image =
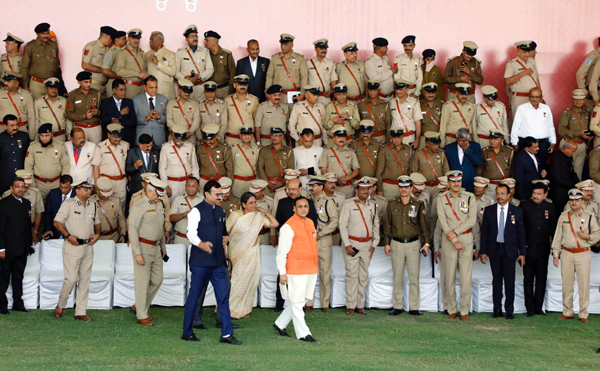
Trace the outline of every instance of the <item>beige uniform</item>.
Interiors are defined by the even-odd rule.
[[[45,123],[52,123],[53,141],[64,143],[70,135],[70,132],[73,127],[73,124],[66,116],[67,99],[63,97],[57,96],[54,102],[46,95],[35,100],[34,104],[35,118],[36,119],[35,130],[36,134],[38,128]]]
[[[251,182],[257,178],[257,165],[259,152],[259,148],[254,142],[250,142],[249,146],[247,147],[240,143],[231,147],[231,154],[233,165],[233,172],[234,176],[232,190],[233,195],[240,197],[250,189]]]
[[[529,68],[533,69],[533,73],[522,77],[516,82],[509,86],[512,94],[510,97],[511,118],[509,122],[509,129],[511,129],[517,108],[523,104],[529,102],[529,91],[533,88],[539,87],[539,74],[536,62],[534,58],[528,58],[526,62],[519,57],[508,61],[505,70],[504,79],[512,77]]]
[[[369,145],[366,145],[362,138],[354,141],[348,146],[356,152],[356,153],[359,164],[359,175],[357,176],[358,180],[364,176],[374,177],[377,172],[377,168],[378,156],[382,147],[379,141],[371,139]]]
[[[582,210],[576,215],[570,210],[562,213],[558,220],[552,244],[552,251],[555,258],[560,258],[561,262],[561,271],[563,295],[563,315],[573,317],[573,304],[574,278],[577,274],[577,279],[579,295],[580,307],[578,315],[581,320],[588,317],[590,285],[591,254],[589,247],[600,241],[600,230],[596,217],[590,213]],[[573,234],[579,231],[582,231],[590,235],[590,240],[585,240]],[[578,249],[586,249],[588,250],[578,252]]]
[[[195,75],[199,75],[198,81],[195,84],[193,93],[190,96],[191,99],[198,101],[205,100],[203,83],[209,81],[214,71],[212,60],[208,50],[198,45],[195,52],[188,46],[176,50],[176,71],[175,78],[179,80],[191,75],[191,71],[194,71]]]
[[[34,39],[26,44],[24,48],[24,53],[21,65],[22,79],[22,88],[28,88],[32,95],[32,99],[36,99],[45,94],[45,88],[43,81],[51,77],[56,77],[60,64],[58,47],[56,42],[50,39],[45,45],[38,39]]]
[[[586,58],[577,71],[576,76],[576,81],[579,89],[585,90],[591,96],[589,85],[591,85],[593,72],[595,70],[595,66],[600,58],[600,48],[598,48],[589,53]],[[593,100],[588,98],[586,101],[586,108],[591,112],[593,108]],[[598,81],[595,82],[596,87],[598,87]],[[597,96],[599,94],[596,92]]]
[[[322,154],[319,166],[328,170],[325,172],[334,172],[338,179],[341,177],[350,175],[354,169],[358,169],[360,166],[355,152],[347,146],[341,152],[335,147],[329,147]],[[354,187],[352,184],[352,180],[350,180],[342,186],[337,186],[336,190],[344,194],[346,198],[350,198],[354,196]]]
[[[561,138],[560,147],[562,147],[564,140],[571,139],[577,142],[577,148],[572,156],[574,169],[579,179],[582,179],[583,169],[586,157],[587,142],[580,137],[580,132],[590,130],[590,114],[586,107],[579,109],[574,106],[572,106],[562,111],[559,117],[558,134]]]
[[[102,129],[100,121],[101,111],[101,94],[94,90],[90,89],[87,94],[84,94],[80,87],[69,93],[67,101],[66,117],[73,122],[73,126],[81,128],[85,134],[86,141],[96,144],[100,143],[102,139]],[[97,109],[97,114],[88,119],[85,116],[88,111],[94,107],[95,105]]]
[[[389,199],[399,196],[398,183],[398,176],[411,174],[410,162],[412,155],[412,151],[410,147],[405,144],[402,144],[400,150],[391,144],[383,145],[377,157],[377,167],[376,178],[378,179],[377,184],[377,190],[384,193],[384,196]]]
[[[99,40],[94,40],[85,45],[82,52],[82,63],[87,63],[101,68],[107,52],[110,48],[108,46],[104,46]],[[108,80],[108,77],[100,72],[92,72],[92,89],[101,92],[103,98],[106,98],[106,84]]]
[[[456,141],[456,133],[460,128],[465,127],[471,132],[471,140],[478,141],[477,128],[475,117],[475,105],[468,101],[462,104],[456,98],[443,104],[440,126],[441,147]]]
[[[585,201],[582,202],[582,206],[581,206],[583,210],[591,214],[596,218],[600,226],[600,203],[592,199],[586,203]],[[570,206],[568,202],[564,207],[563,211],[571,211]]]
[[[413,158],[411,168],[411,172],[419,172],[426,177],[425,189],[434,199],[439,192],[438,184],[439,184],[438,178],[450,170],[445,154],[440,148],[432,155],[427,149],[423,149],[416,152]]]
[[[125,48],[120,48],[113,46],[107,51],[101,66],[102,69],[110,70],[114,72],[113,68],[118,52],[122,51]],[[106,86],[106,96],[109,97],[113,96],[112,85],[113,79],[108,79]]]
[[[285,180],[284,178],[285,170],[295,168],[295,157],[293,151],[288,147],[282,144],[279,150],[275,150],[275,146],[271,145],[260,149],[258,163],[258,178],[271,182],[282,182],[285,186]],[[266,195],[273,196],[273,194],[268,187],[264,189]]]
[[[127,232],[127,221],[125,218],[122,205],[118,198],[113,195],[109,196],[105,201],[100,201],[98,194],[91,196],[90,201],[95,201],[98,207],[99,218],[101,222],[101,235],[100,240],[112,240],[117,244],[121,236],[126,236]]]
[[[492,147],[482,147],[482,155],[483,163],[477,170],[478,175],[491,180],[486,190],[485,194],[488,198],[495,199],[495,189],[502,179],[508,178],[512,177],[512,163],[514,155],[514,152],[512,148],[508,146],[502,145],[497,154]]]
[[[282,52],[273,55],[270,61],[269,67],[267,71],[265,87],[265,91],[272,85],[277,84],[282,87],[281,103],[294,103],[287,100],[287,91],[296,91],[300,92],[303,87],[308,84],[308,74],[307,63],[303,55],[295,52],[292,52],[289,58],[285,58]]]
[[[470,93],[467,98],[467,101],[476,104],[475,93],[477,84],[481,85],[484,79],[481,66],[481,62],[477,58],[473,57],[467,62],[462,55],[452,57],[448,61],[444,70],[444,75],[442,79],[443,83],[447,85],[449,91],[448,92],[447,101],[450,101],[456,98],[456,84],[464,82],[460,79],[464,76],[468,76],[469,81],[464,83],[470,84]],[[470,72],[467,74],[461,71],[461,64],[464,63]]]
[[[307,59],[308,77],[308,84],[314,86],[319,86],[321,93],[317,101],[325,106],[331,102],[331,99],[324,96],[323,94],[332,90],[331,83],[339,80],[336,70],[335,62],[328,58],[324,58],[321,62],[316,56],[308,60]]]
[[[444,283],[442,290],[448,306],[447,310],[449,314],[457,313],[457,302],[455,285],[457,268],[458,269],[461,289],[460,300],[460,316],[469,314],[471,302],[472,284],[472,271],[473,239],[472,228],[477,221],[477,204],[475,200],[475,196],[471,193],[461,190],[457,198],[449,191],[437,196],[437,211],[438,221],[444,234],[453,231],[457,236],[451,241],[444,235],[442,236],[441,251],[441,273]],[[453,243],[459,241],[465,247],[458,251]]]
[[[144,86],[143,81],[139,77],[139,73],[142,72],[146,73],[147,69],[144,51],[140,48],[136,50],[129,45],[116,54],[115,60],[112,71],[121,77],[127,85],[126,98],[132,99],[135,96],[144,92]]]
[[[357,60],[352,64],[348,63],[347,60],[337,63],[336,68],[339,83],[343,83],[347,86],[348,92],[348,98],[351,100],[358,101],[364,98],[365,90],[365,84],[368,79],[366,72],[365,64],[362,60]]]
[[[420,105],[418,100],[409,96],[402,103],[399,98],[395,97],[389,102],[392,121],[391,127],[399,127],[404,130],[402,143],[409,145],[416,140],[416,122],[422,120],[423,118]]]
[[[228,114],[226,141],[227,145],[234,145],[242,142],[239,137],[241,126],[246,125],[250,126],[254,129],[254,116],[259,104],[258,98],[251,94],[247,93],[245,98],[241,100],[238,97],[236,93],[229,95],[224,99],[227,108]]]
[[[394,79],[403,79],[412,83],[409,86],[409,94],[414,94],[419,96],[421,91],[423,76],[423,70],[421,69],[422,59],[414,55],[411,59],[404,53],[396,56],[394,59],[394,66],[398,68],[398,73],[394,74]],[[438,86],[438,89],[442,89],[442,86]]]
[[[196,131],[196,138],[200,141],[202,141],[202,130],[207,124],[212,123],[219,127],[218,137],[218,141],[224,143],[225,141],[225,135],[227,130],[228,114],[227,106],[222,99],[216,98],[212,104],[205,100],[199,101],[199,109],[201,121],[199,130]]]
[[[589,177],[593,180],[594,184],[594,191],[593,200],[600,203],[600,145],[596,145],[589,153]]]
[[[191,176],[195,177],[199,180],[200,176],[198,162],[196,154],[196,150],[192,144],[188,142],[184,142],[178,149],[172,140],[163,144],[161,148],[159,163],[159,171],[160,179],[166,182],[171,189],[171,195],[169,198],[171,204],[177,195],[185,193],[185,184],[187,179]]]
[[[197,148],[197,160],[199,168],[200,178],[200,189],[202,189],[208,180],[218,180],[222,177],[225,176],[233,180],[234,178],[233,165],[233,161],[230,147],[218,141],[212,148],[207,145],[199,145]]]
[[[113,186],[113,195],[118,198],[124,208],[126,202],[127,188],[127,176],[125,172],[125,165],[129,143],[122,141],[116,146],[112,145],[108,139],[105,140],[97,145],[92,162],[93,166],[99,166],[100,176],[105,176],[112,180]]]
[[[351,102],[347,102],[342,108],[338,102],[331,102],[326,108],[324,114],[323,128],[327,130],[327,134],[329,138],[327,145],[330,147],[335,145],[333,134],[333,128],[336,124],[332,120],[347,112],[350,118],[343,123],[347,134],[346,140],[349,142],[354,139],[355,131],[359,129],[360,125],[360,116],[357,108],[355,104]]]
[[[483,148],[489,146],[489,133],[493,131],[496,132],[500,130],[505,133],[509,133],[507,113],[505,105],[501,102],[497,101],[493,102],[492,108],[484,102],[476,104],[476,114],[475,112],[478,141],[482,149]]]
[[[345,264],[346,273],[345,278],[346,304],[347,309],[364,308],[365,302],[365,293],[368,280],[368,270],[371,260],[369,249],[378,245],[380,237],[380,224],[377,215],[377,204],[371,200],[366,200],[364,205],[356,196],[349,199],[345,200],[341,208],[339,219],[339,226],[342,243],[342,252]],[[359,250],[353,257],[347,253],[345,247],[351,246]]]
[[[25,169],[34,174],[35,183],[41,194],[44,204],[48,194],[52,189],[59,187],[59,179],[61,175],[70,174],[70,162],[66,152],[65,145],[59,142],[54,142],[44,148],[41,142],[35,141],[29,146],[25,161]]]
[[[389,98],[393,97],[394,87],[394,80],[393,73],[391,70],[391,65],[390,60],[387,54],[381,57],[373,53],[367,60],[365,63],[366,73],[369,80],[379,80],[382,98]],[[408,81],[414,81],[413,79]]]
[[[357,108],[360,116],[360,120],[370,120],[374,122],[374,126],[372,135],[372,139],[380,141],[383,144],[389,142],[388,134],[388,130],[391,126],[392,119],[391,118],[390,107],[387,101],[382,99],[378,100],[377,104],[374,104],[368,99],[358,103]]]
[[[171,131],[176,124],[181,124],[188,128],[188,132],[191,136],[186,140],[194,145],[197,143],[196,133],[200,128],[200,106],[196,101],[189,99],[185,102],[179,97],[168,101],[166,110],[167,120],[167,125],[170,131]],[[172,140],[171,134],[169,134],[168,140]]]
[[[89,293],[89,286],[91,278],[93,259],[93,246],[86,244],[74,246],[66,238],[63,243],[63,257],[64,281],[57,305],[60,308],[64,308],[76,283],[77,285],[75,315],[80,316],[86,315]],[[54,219],[64,225],[67,232],[79,239],[87,240],[95,234],[94,226],[100,224],[99,210],[96,203],[88,199],[85,203],[81,202],[77,196],[73,198],[69,198],[63,202]]]
[[[421,134],[420,138],[419,149],[425,148],[425,142],[426,142],[424,134],[428,131],[439,132],[440,128],[441,114],[444,102],[438,99],[435,99],[432,108],[424,99],[419,102],[421,113],[423,118],[421,122]]]
[[[332,201],[333,201],[336,206],[339,215],[341,208],[341,207],[344,202],[346,198],[344,194],[340,192],[336,191],[335,190],[331,196],[332,197],[325,195]],[[339,227],[333,232],[332,233],[332,240],[333,246],[340,246],[341,244],[341,238],[340,234]]]
[[[165,195],[159,198],[163,203],[165,210],[166,219],[165,220],[164,231],[169,232],[172,230],[172,224],[169,218],[170,214],[170,210],[171,204],[168,197],[165,192]],[[141,190],[133,194],[129,203],[129,210],[131,210],[134,204],[145,196],[145,192],[143,188]]]
[[[21,71],[21,67],[23,56],[19,51],[15,56],[11,56],[7,53],[0,55],[0,79],[2,79],[6,73],[12,73],[18,76],[22,76]]]
[[[136,313],[138,320],[148,318],[148,310],[163,281],[163,262],[161,249],[166,249],[165,238],[163,231],[166,217],[162,202],[154,203],[145,196],[137,201],[132,208],[129,217],[129,236],[134,262],[134,272]],[[144,259],[144,265],[137,264],[136,255],[142,255]]]
[[[324,122],[326,119],[326,110],[324,105],[318,102],[312,107],[305,101],[303,101],[293,105],[292,111],[289,117],[289,123],[288,128],[291,138],[298,142],[302,131],[307,128],[312,129],[314,134],[314,139],[313,146],[325,146],[327,143],[327,137],[324,132]]]
[[[34,105],[34,100],[31,94],[20,87],[16,93],[9,93],[9,91],[5,89],[0,89],[0,120],[2,120],[5,115],[12,114],[17,117],[19,124],[19,130],[25,132],[29,133],[30,140],[34,139],[37,132]],[[5,126],[0,124],[0,133],[5,131]]]
[[[255,130],[260,132],[260,141],[262,146],[267,146],[271,144],[271,127],[280,127],[284,132],[287,131],[288,121],[290,117],[290,107],[286,104],[279,104],[276,106],[268,100],[267,101],[260,103],[256,111],[254,120]]]
[[[157,51],[151,50],[145,54],[145,61],[148,74],[156,77],[158,81],[158,94],[161,94],[167,97],[167,99],[174,99],[176,96],[175,82],[174,78],[177,70],[176,57],[175,53],[163,47]],[[159,62],[156,65],[151,59],[154,54]]]
[[[31,220],[32,226],[34,226],[35,218],[37,214],[41,214],[45,212],[45,204],[42,200],[41,194],[37,188],[30,187],[24,195],[23,197],[27,199],[31,202]],[[12,194],[10,189],[3,193],[1,198],[4,198]]]
[[[170,213],[170,215],[174,215],[181,214],[185,212],[190,212],[193,208],[204,200],[204,198],[199,190],[195,197],[190,197],[187,193],[179,195],[174,199]],[[174,244],[181,244],[187,247],[191,244],[187,238],[187,231],[188,221],[187,216],[175,223],[175,235]]]

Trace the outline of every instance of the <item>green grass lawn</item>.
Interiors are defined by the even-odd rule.
[[[134,316],[127,309],[120,308],[108,311],[87,311],[94,321],[87,323],[73,320],[74,309],[66,310],[62,319],[54,319],[52,311],[37,311],[0,316],[0,332],[2,338],[0,370],[43,369],[153,369],[176,370],[186,369],[207,370],[239,369],[244,370],[319,370],[327,369],[352,370],[377,369],[404,370],[454,370],[473,369],[496,370],[567,370],[600,369],[600,354],[595,353],[600,344],[600,315],[591,315],[589,325],[576,321],[557,321],[558,314],[552,313],[547,317],[526,318],[517,314],[515,320],[491,319],[488,314],[471,314],[471,321],[448,320],[440,313],[429,313],[417,318],[404,314],[392,318],[385,310],[370,310],[367,316],[347,316],[344,309],[334,309],[329,315],[317,310],[307,315],[307,323],[318,343],[305,343],[295,339],[292,323],[288,328],[291,338],[281,338],[271,326],[278,315],[266,309],[255,309],[250,317],[237,321],[241,326],[234,335],[245,342],[240,346],[219,343],[220,330],[214,327],[214,312],[209,308],[204,320],[210,329],[195,331],[202,342],[185,342],[180,340],[183,315],[183,308],[151,308],[150,313],[157,326],[147,328],[137,324]]]

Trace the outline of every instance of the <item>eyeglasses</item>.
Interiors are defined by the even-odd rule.
[[[198,36],[196,35],[189,35],[188,38],[197,39],[198,39]]]
[[[295,206],[298,208],[309,208],[309,205],[297,205],[299,206]]]

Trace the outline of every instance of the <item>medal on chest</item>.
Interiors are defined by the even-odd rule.
[[[155,155],[153,155],[154,162],[157,163],[157,156]]]
[[[511,222],[514,226],[515,222],[516,224],[515,219],[515,215],[511,214]]]
[[[219,63],[221,63],[222,64],[224,59],[223,56],[219,56]]]
[[[54,150],[54,154],[55,158],[58,158],[58,150]]]
[[[220,159],[220,157],[221,151],[216,151],[216,158],[219,159]]]
[[[439,164],[441,164],[442,161],[440,156],[437,156],[436,158],[436,162]]]
[[[22,141],[21,140],[17,140],[18,144],[18,147],[21,148],[22,148]]]
[[[549,219],[549,214],[548,210],[545,210],[544,214],[545,212],[545,219]]]
[[[265,64],[263,63],[262,62],[261,67],[262,71],[265,72]]]
[[[284,152],[283,155],[283,160],[286,160],[287,158],[287,153]]]
[[[414,205],[411,205],[411,209],[409,211],[408,215],[410,218],[414,218],[416,215],[416,210]]]
[[[237,205],[233,204],[231,205],[230,206],[230,213],[235,211],[237,207]]]
[[[292,59],[292,64],[291,62],[292,67],[296,67],[297,63],[295,59]]]
[[[468,204],[466,201],[461,201],[459,205],[459,209],[464,213],[467,214],[469,209]]]

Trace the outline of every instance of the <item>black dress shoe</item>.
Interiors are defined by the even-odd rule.
[[[507,320],[512,320],[514,319],[514,315],[512,314],[507,314],[506,317]]]
[[[280,336],[289,337],[291,336],[287,333],[286,329],[281,329],[275,324],[273,324],[273,327],[279,332]]]
[[[13,311],[23,312],[28,313],[32,311],[24,307],[13,307]]]
[[[274,308],[273,307],[272,312],[280,312],[284,310],[284,308],[276,308],[278,307]]]
[[[231,326],[232,324],[232,329],[236,329],[240,327],[239,324],[236,324],[232,323]],[[222,328],[222,324],[216,324],[215,326],[218,328]]]
[[[600,347],[597,351],[597,353],[600,353]]]
[[[394,316],[399,315],[405,312],[404,311],[403,309],[396,309],[394,308],[389,314]]]
[[[4,315],[8,315],[11,313],[7,310],[9,309],[0,309],[0,314]]]
[[[447,310],[443,310],[442,314],[445,316],[449,316],[449,312]]]
[[[221,337],[219,342],[223,343],[227,343],[235,345],[240,345],[244,343],[241,340],[237,340],[233,335],[231,335],[227,337]]]
[[[492,316],[490,317],[493,318],[499,318],[503,317],[503,313],[501,312],[494,312]]]
[[[200,340],[194,333],[190,336],[182,335],[181,339],[186,341],[190,341],[199,342]]]
[[[409,313],[410,315],[417,316],[422,316],[423,314],[423,313],[417,310],[410,310]]]
[[[534,315],[534,313],[532,312],[527,312],[526,315],[526,317],[530,318],[528,317],[533,317]]]
[[[303,338],[300,338],[300,340],[307,342],[316,342],[318,341],[311,336],[312,335],[308,335]]]
[[[137,313],[135,309],[131,308],[129,308],[130,313],[135,314],[133,315],[137,315]]]
[[[536,309],[535,314],[540,315],[547,316],[547,313],[545,311],[541,310],[537,310]]]
[[[200,325],[191,326],[195,329],[198,329],[203,330],[207,329],[205,325],[203,324],[198,324]]]

